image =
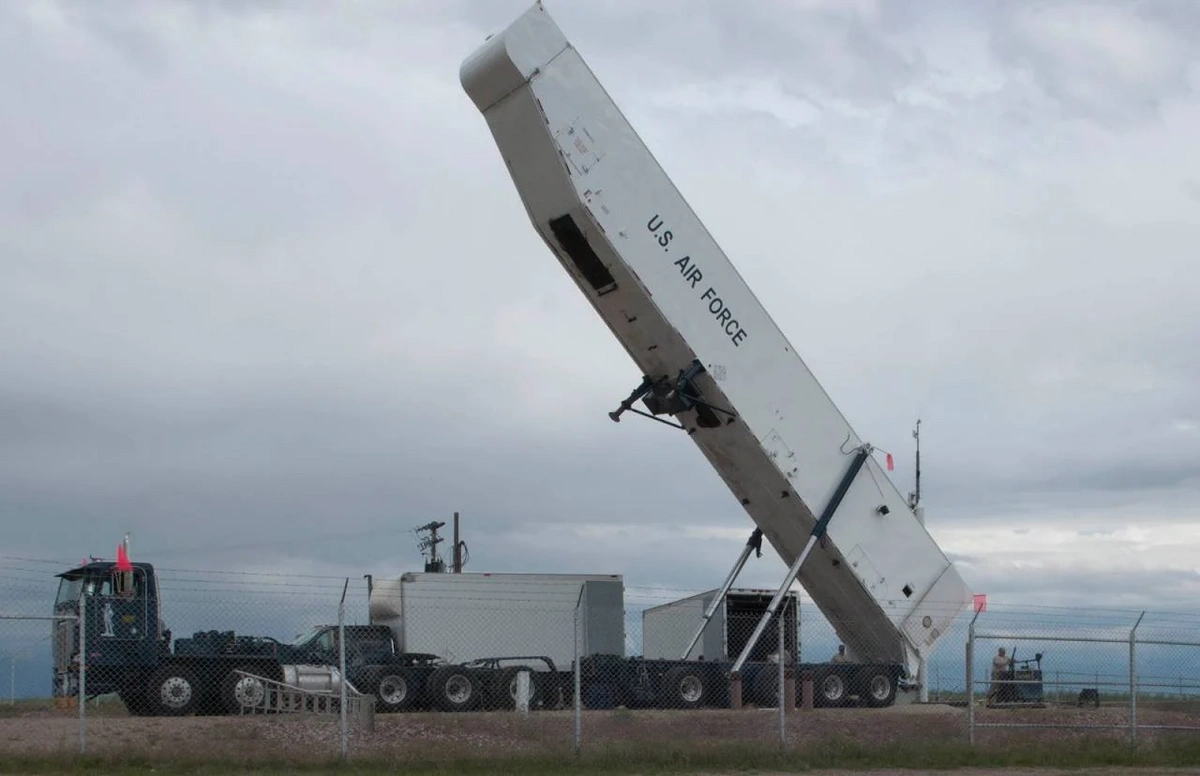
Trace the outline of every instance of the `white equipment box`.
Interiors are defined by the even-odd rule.
[[[373,581],[368,610],[372,623],[390,627],[402,652],[434,654],[455,663],[497,656],[545,656],[551,658],[560,670],[569,669],[575,657],[576,641],[575,617],[578,604],[580,622],[578,647],[584,655],[595,653],[625,655],[624,582],[620,575],[410,572],[397,577]]]

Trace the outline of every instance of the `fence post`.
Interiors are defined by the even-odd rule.
[[[574,669],[574,690],[573,694],[574,706],[574,750],[577,757],[581,754],[581,648],[579,635],[580,621],[580,609],[585,589],[584,584],[581,584],[574,615],[575,622],[574,627],[575,652]]]
[[[532,679],[530,670],[526,667],[522,667],[518,669],[516,676],[515,709],[518,714],[523,717],[528,717],[530,711],[531,683]]]
[[[1137,697],[1137,679],[1135,653],[1136,643],[1136,632],[1145,613],[1143,610],[1131,630],[1129,636],[1129,687],[1130,697],[1129,701],[1130,725],[1129,735],[1131,747],[1136,745],[1137,725],[1136,719]]]
[[[78,691],[79,721],[79,746],[81,755],[86,753],[86,699],[87,643],[86,632],[87,622],[86,611],[87,587],[85,583],[81,589],[78,613],[79,637],[79,668]]]
[[[347,711],[347,686],[348,680],[346,672],[345,639],[344,623],[345,615],[345,599],[349,581],[348,576],[345,581],[338,609],[339,672],[340,676],[339,686],[340,692],[339,717],[340,731],[340,756],[343,761],[347,760],[348,750]]]
[[[779,721],[779,742],[782,751],[786,746],[786,711],[785,662],[784,652],[785,648],[785,635],[786,607],[780,609],[778,633],[778,691]]]
[[[979,614],[978,609],[968,626],[968,636],[966,646],[965,686],[967,699],[967,736],[969,745],[973,746],[975,741],[974,721],[975,711],[973,670],[974,658],[975,624]]]

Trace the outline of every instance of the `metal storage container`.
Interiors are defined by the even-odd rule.
[[[408,653],[433,653],[453,663],[498,656],[549,656],[559,668],[569,668],[576,653],[625,655],[624,588],[622,575],[487,573],[433,573],[411,572],[395,578],[376,580],[372,587],[369,612],[372,624],[388,625],[394,633],[398,647]],[[576,607],[580,626],[576,630]]]
[[[722,661],[735,659],[743,648],[776,591],[734,587],[728,594],[706,626],[700,639],[686,658]],[[643,612],[643,652],[647,659],[678,659],[702,622],[703,614],[719,590],[714,589],[699,594],[650,608]],[[785,615],[785,647],[793,663],[798,657],[799,635],[799,604],[797,591],[789,591],[770,625],[752,651],[748,660],[762,662],[778,650],[778,618]]]

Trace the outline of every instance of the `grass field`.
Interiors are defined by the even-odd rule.
[[[1200,731],[1139,730],[1137,748],[1129,747],[1126,707],[1007,710],[976,709],[976,722],[1016,722],[1121,726],[1112,730],[979,728],[974,748],[966,744],[966,709],[944,705],[914,705],[882,710],[843,709],[793,713],[787,720],[788,746],[780,750],[777,710],[677,712],[616,710],[584,712],[581,755],[574,753],[574,722],[572,712],[538,712],[524,718],[512,713],[378,715],[374,733],[351,729],[348,764],[339,763],[339,732],[337,718],[246,717],[129,718],[115,706],[88,707],[87,755],[78,754],[78,713],[42,705],[20,704],[0,710],[0,757],[3,773],[440,773],[444,774],[737,773],[834,772],[869,768],[948,769],[968,767],[980,774],[1000,768],[1052,768],[1098,766],[1148,767],[1193,766],[1200,775]],[[1193,708],[1145,708],[1138,708],[1139,724],[1200,726],[1200,712]]]

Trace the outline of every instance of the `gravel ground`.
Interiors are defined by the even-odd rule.
[[[963,768],[954,770],[955,776],[1069,776],[1124,776],[1132,772],[1127,768],[1092,768],[1074,769],[1036,768]],[[945,774],[942,770],[935,771],[888,769],[878,770],[826,770],[808,771],[806,776],[862,776],[867,773],[876,776],[915,776],[919,774]],[[1134,771],[1138,776],[1193,776],[1200,775],[1200,768],[1192,769],[1173,769],[1139,768]],[[717,772],[706,773],[693,776],[745,776],[745,774],[728,774]],[[795,774],[758,772],[754,776],[795,776]]]
[[[136,756],[162,760],[204,761],[220,749],[242,762],[330,760],[339,754],[339,731],[337,717],[227,717],[131,718],[109,712],[87,719],[88,754],[103,756]],[[523,718],[512,713],[378,715],[373,734],[350,727],[351,757],[400,761],[451,756],[478,757],[566,753],[573,748],[574,720],[571,712],[538,712]],[[639,747],[684,749],[736,743],[778,745],[778,710],[712,710],[699,712],[623,711],[585,712],[582,725],[583,746],[588,749]],[[966,709],[940,705],[910,705],[881,710],[843,709],[793,713],[786,722],[791,745],[803,749],[834,741],[869,746],[965,742]],[[1122,741],[1127,734],[1128,713],[1125,708],[1020,710],[996,710],[976,709],[976,722],[1113,725],[1119,729],[1099,730],[980,728],[975,732],[978,747],[1013,747],[1038,742],[1069,742],[1079,737],[1100,735]],[[40,708],[0,716],[0,760],[7,756],[69,755],[78,751],[78,717],[68,712]],[[1191,726],[1198,730],[1175,735],[1200,736],[1200,713],[1139,709],[1138,724]],[[1140,729],[1139,740],[1150,744],[1166,732]],[[1005,770],[1007,774],[1057,772]]]

